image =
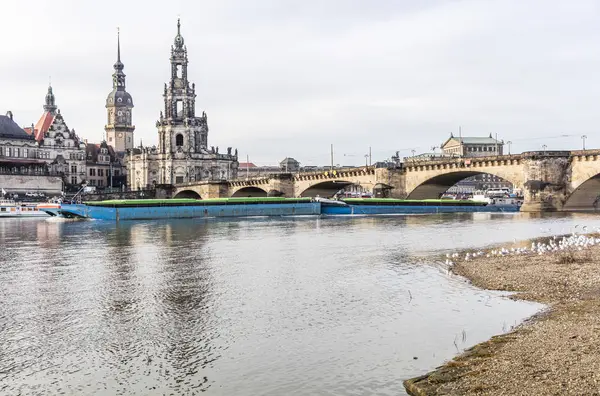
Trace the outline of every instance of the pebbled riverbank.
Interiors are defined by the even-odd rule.
[[[597,235],[592,237],[548,238],[536,242],[533,248],[530,243],[515,245],[503,251],[485,252],[460,258],[452,258],[452,271],[467,278],[475,285],[481,288],[519,292],[510,298],[530,300],[546,304],[549,308],[507,334],[493,337],[488,341],[477,345],[435,370],[423,376],[407,380],[403,384],[410,395],[600,395],[600,240]],[[558,248],[561,240],[565,241],[562,249]]]

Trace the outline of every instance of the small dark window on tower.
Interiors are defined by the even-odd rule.
[[[177,117],[183,117],[183,103],[181,100],[177,100],[176,103],[176,111]]]
[[[176,77],[178,78],[182,78],[182,65],[176,65]]]
[[[182,134],[178,134],[176,137],[176,146],[178,147],[182,147],[183,145],[183,141],[184,139]]]

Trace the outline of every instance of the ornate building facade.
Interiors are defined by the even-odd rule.
[[[117,153],[124,153],[129,149],[134,148],[134,134],[135,126],[132,125],[132,110],[134,106],[131,95],[126,91],[125,74],[123,73],[124,65],[121,61],[120,44],[120,36],[118,33],[117,54],[117,60],[114,66],[114,72],[112,76],[113,89],[109,94],[106,100],[107,118],[107,123],[105,127],[107,143],[112,146]]]
[[[444,154],[462,157],[479,157],[503,155],[503,141],[494,139],[491,134],[487,137],[455,137],[452,133],[449,138],[440,146]]]
[[[188,81],[188,55],[180,29],[180,23],[178,19],[176,36],[171,49],[171,77],[169,83],[165,84],[163,93],[164,107],[156,124],[158,131],[158,147],[141,147],[129,150],[127,158],[128,184],[131,189],[151,188],[154,184],[172,184],[199,181],[212,181],[237,178],[237,149],[233,154],[231,148],[227,148],[227,153],[220,153],[218,148],[208,147],[208,126],[206,112],[196,117],[195,102],[195,84]]]
[[[55,172],[63,174],[65,179],[65,184],[76,185],[81,183],[86,180],[85,143],[81,141],[74,129],[69,128],[56,104],[55,96],[52,87],[48,86],[48,91],[45,97],[45,103],[43,107],[44,112],[36,124],[24,129],[27,133],[33,137],[37,145],[36,150],[29,151],[27,155],[43,160],[49,164]]]
[[[63,175],[52,170],[48,160],[37,158],[40,151],[39,145],[34,136],[24,130],[14,122],[12,112],[8,111],[6,116],[0,114],[0,188],[10,195],[32,192],[54,195],[60,194],[63,189]]]

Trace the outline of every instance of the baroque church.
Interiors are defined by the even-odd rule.
[[[208,147],[208,126],[206,112],[197,117],[195,107],[195,84],[188,81],[188,62],[187,49],[180,31],[181,27],[178,19],[177,26],[177,34],[171,47],[171,77],[169,83],[163,87],[164,107],[156,124],[158,131],[158,147],[140,147],[128,150],[127,159],[128,183],[130,188],[134,190],[149,188],[157,184],[171,184],[200,181],[217,181],[237,178],[238,161],[237,148],[233,154],[230,146],[225,153],[219,153],[219,148]],[[109,125],[116,130],[112,137],[117,140],[122,132],[124,138],[133,135],[134,128],[131,124],[131,109],[133,105],[130,95],[124,91],[125,82],[121,64],[117,70],[118,61],[115,66],[116,86],[107,101]],[[129,141],[123,139],[121,148],[129,149]],[[122,105],[114,107],[114,103]]]

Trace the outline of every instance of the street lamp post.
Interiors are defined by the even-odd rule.
[[[585,141],[587,137],[586,135],[582,135],[581,138],[583,142],[583,150],[587,149],[585,147]]]
[[[508,149],[508,155],[512,154],[511,153],[511,147],[512,141],[507,141]]]
[[[412,152],[413,162],[414,160],[416,150],[412,149],[411,152]]]
[[[365,159],[365,166],[368,167],[369,154],[366,154],[364,155]]]

